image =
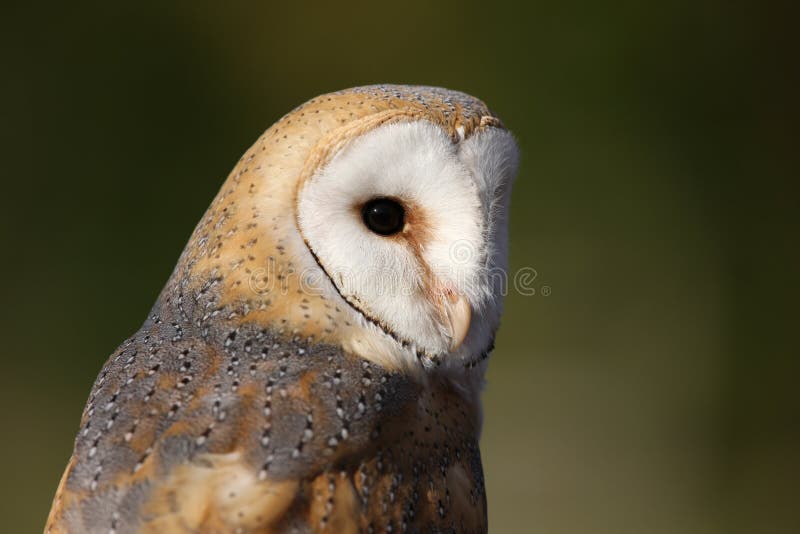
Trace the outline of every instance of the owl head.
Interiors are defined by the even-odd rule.
[[[173,286],[196,292],[216,290],[215,306],[235,308],[238,321],[259,323],[290,336],[335,344],[363,358],[393,369],[411,370],[424,374],[434,369],[471,369],[490,352],[500,316],[505,280],[509,196],[517,165],[517,148],[512,136],[482,102],[462,93],[436,88],[405,86],[370,86],[319,96],[296,109],[274,124],[240,160],[194,233],[176,272]]]

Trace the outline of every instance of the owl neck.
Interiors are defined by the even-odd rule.
[[[214,272],[204,277],[188,274],[191,270],[176,270],[164,289],[139,333],[139,337],[151,338],[154,349],[162,344],[179,342],[183,339],[201,339],[216,354],[229,354],[232,363],[241,361],[241,355],[266,354],[274,346],[290,347],[296,353],[316,358],[334,353],[343,358],[379,368],[388,376],[400,377],[416,385],[419,395],[436,395],[437,391],[460,398],[459,405],[471,422],[471,427],[479,431],[482,423],[482,411],[480,395],[484,382],[486,358],[481,358],[469,365],[440,363],[427,366],[421,364],[398,366],[394,364],[383,365],[380,358],[366,358],[351,346],[338,340],[332,342],[323,336],[304,335],[287,322],[263,321],[264,305],[269,309],[268,297],[262,297],[229,301],[225,296],[224,279]],[[315,362],[315,367],[324,367],[326,363]],[[330,365],[337,366],[335,359]]]

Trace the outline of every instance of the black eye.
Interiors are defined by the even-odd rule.
[[[380,235],[388,236],[400,232],[404,226],[405,211],[401,204],[394,200],[387,198],[376,198],[366,203],[362,210],[362,217],[365,225],[372,231]]]

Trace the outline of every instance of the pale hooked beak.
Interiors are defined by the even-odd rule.
[[[450,334],[450,352],[455,351],[463,342],[469,330],[471,322],[471,307],[464,295],[456,291],[445,294],[441,300],[441,306],[442,318]]]

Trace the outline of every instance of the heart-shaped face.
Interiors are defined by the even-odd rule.
[[[410,347],[425,360],[447,359],[448,355],[466,359],[488,348],[499,317],[506,244],[506,226],[508,198],[516,160],[516,148],[510,133],[497,127],[480,130],[465,140],[452,138],[442,127],[425,119],[381,125],[349,141],[340,151],[299,186],[297,216],[299,230],[326,277],[352,309],[403,347]]]

